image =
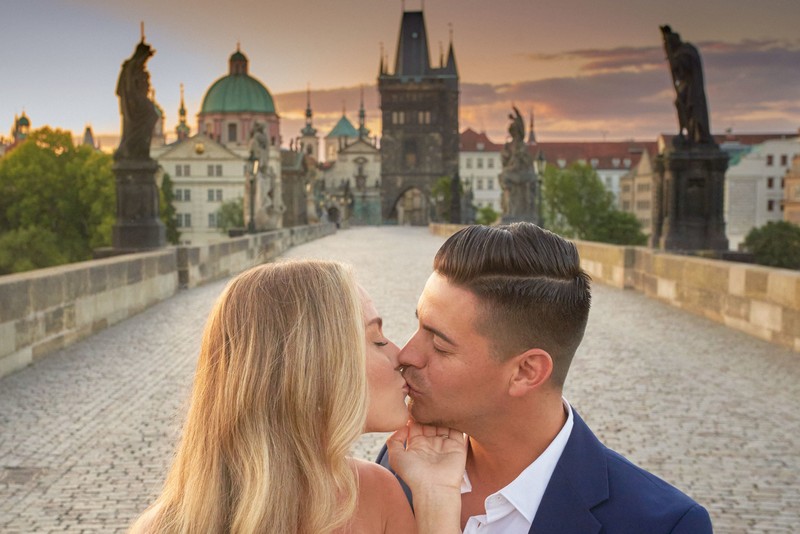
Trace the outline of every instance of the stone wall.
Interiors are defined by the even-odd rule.
[[[800,272],[733,262],[678,255],[641,247],[626,247],[583,241],[575,241],[581,257],[582,266],[592,277],[594,281],[620,288],[634,290],[687,311],[724,324],[765,340],[800,352]],[[431,233],[447,237],[462,227],[457,225],[430,225]]]
[[[240,272],[252,266],[272,260],[290,247],[334,233],[336,229],[335,224],[329,223],[277,230],[231,239],[214,245],[170,247],[151,252],[125,255],[71,264],[0,277],[0,377],[26,366],[52,351],[66,346],[137,313],[154,304],[173,296],[180,288],[193,287]]]

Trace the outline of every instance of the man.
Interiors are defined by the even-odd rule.
[[[397,357],[409,387],[410,411],[416,422],[457,429],[470,437],[462,490],[461,526],[465,533],[605,533],[671,533],[704,534],[712,531],[708,512],[683,493],[603,446],[561,394],[572,358],[583,337],[590,306],[590,278],[581,270],[575,245],[528,222],[498,227],[469,226],[450,237],[436,254],[434,269],[418,302],[419,328]],[[379,459],[385,466],[388,459],[384,449]]]

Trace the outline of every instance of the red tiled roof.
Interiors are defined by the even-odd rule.
[[[478,133],[470,128],[468,128],[460,134],[460,151],[475,151],[498,152],[504,148],[502,144],[498,145],[489,140],[485,132]],[[482,144],[483,148],[478,148],[479,144]]]

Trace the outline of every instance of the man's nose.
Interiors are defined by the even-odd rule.
[[[420,331],[418,330],[408,341],[400,351],[397,357],[398,363],[400,367],[408,367],[410,366],[420,368],[424,366],[424,356],[418,345]]]

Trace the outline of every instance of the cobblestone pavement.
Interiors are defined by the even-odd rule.
[[[709,508],[717,533],[797,532],[800,521],[800,361],[799,355],[629,292],[597,285],[587,335],[573,365],[565,395],[606,444],[676,485]],[[55,353],[28,368],[0,380],[0,532],[123,532],[159,489],[173,447],[190,382],[204,320],[225,280],[182,293],[78,344]],[[414,332],[414,307],[441,239],[429,235],[425,229],[386,227],[353,229],[292,249],[286,256],[334,258],[352,263],[385,319],[387,335],[401,343]],[[382,443],[385,435],[367,435],[357,443],[355,455],[371,459]]]

